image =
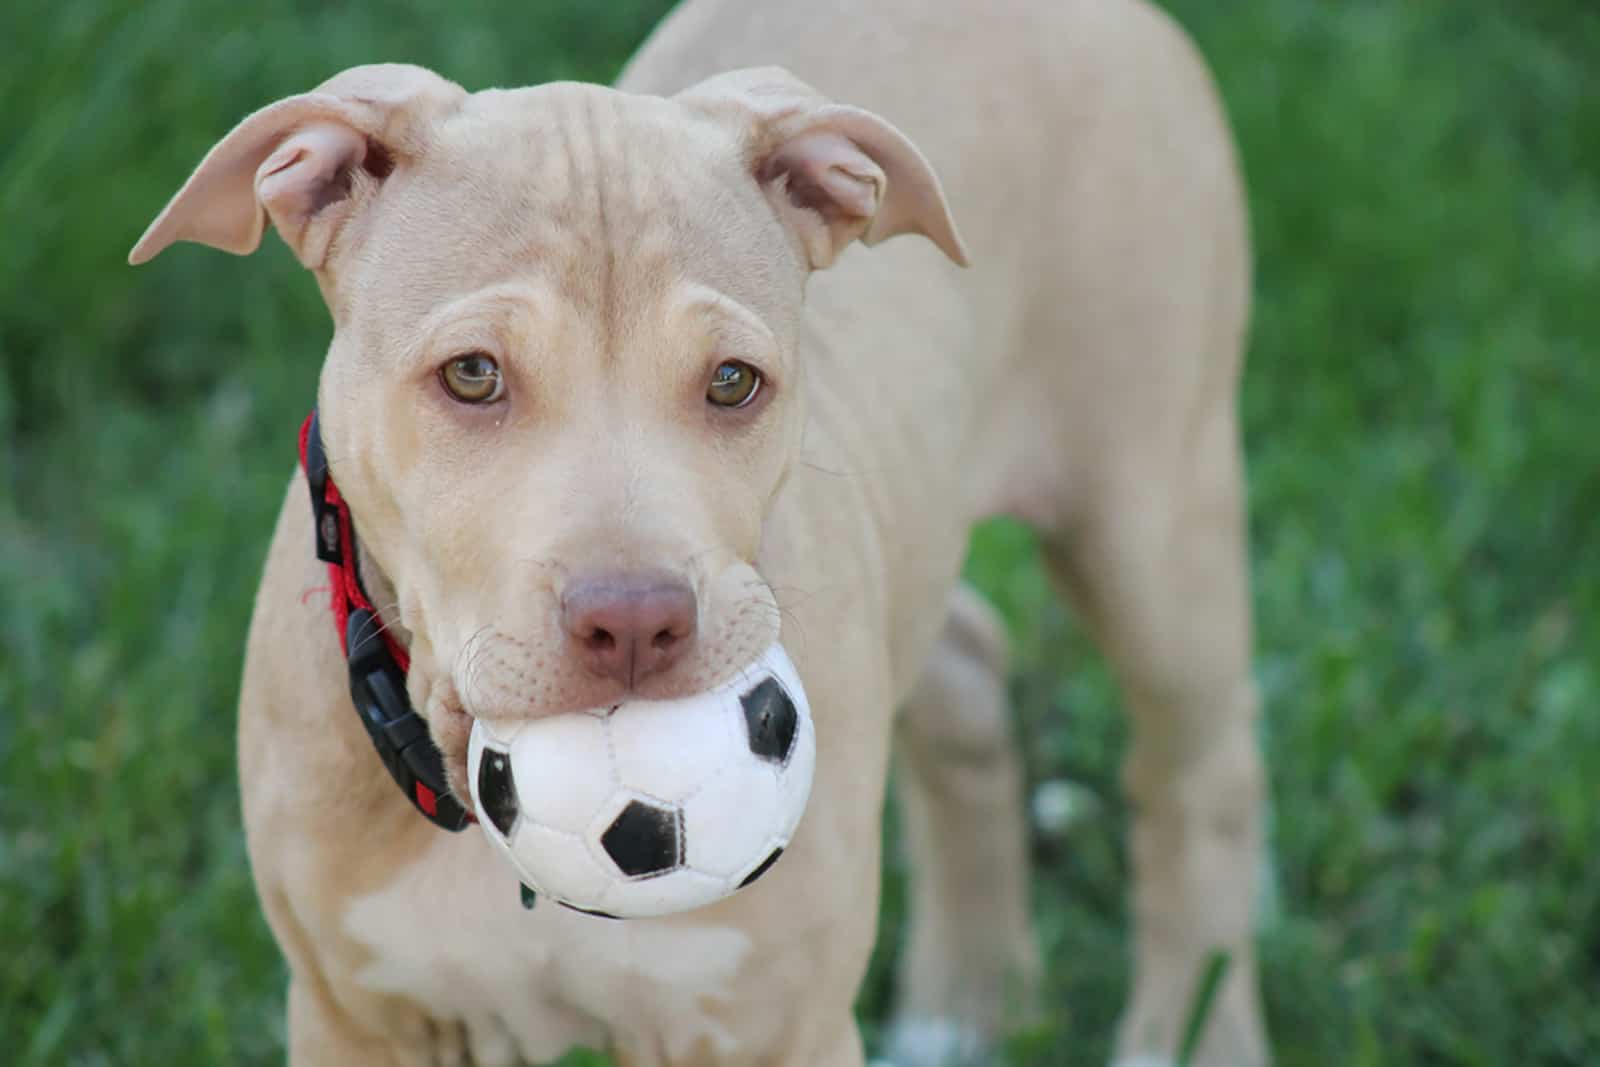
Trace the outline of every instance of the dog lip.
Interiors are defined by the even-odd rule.
[[[481,719],[491,723],[511,724],[574,714],[606,717],[625,704],[637,702],[665,702],[695,696],[710,689],[692,679],[661,684],[654,678],[642,685],[631,687],[617,683],[596,685],[556,704],[540,707],[535,710],[503,708],[473,709],[458,701],[443,702],[446,713],[463,716],[470,723]]]

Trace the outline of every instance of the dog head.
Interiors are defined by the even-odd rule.
[[[248,254],[269,221],[318,281],[336,327],[317,395],[330,471],[357,519],[365,554],[394,588],[387,621],[409,633],[413,664],[409,684],[460,789],[469,716],[512,718],[560,713],[638,698],[673,698],[708,688],[750,662],[779,635],[778,603],[756,568],[764,519],[799,450],[806,413],[798,340],[805,278],[851,243],[921,232],[959,263],[964,256],[936,179],[919,152],[881,117],[827,101],[780,69],[732,72],[665,99],[570,83],[472,94],[420,67],[385,65],[349,69],[312,92],[280,101],[246,118],[210,152],[131,252],[138,264],[180,239]]]

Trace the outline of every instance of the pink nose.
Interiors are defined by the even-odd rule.
[[[693,591],[681,578],[662,572],[611,572],[578,578],[568,584],[561,598],[562,619],[575,652],[594,674],[614,680],[630,688],[676,664],[693,641],[697,623],[697,602]]]

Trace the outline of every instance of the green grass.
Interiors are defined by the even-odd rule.
[[[1245,392],[1255,581],[1280,893],[1261,938],[1263,981],[1279,1061],[1286,1065],[1565,1065],[1600,1062],[1600,367],[1600,14],[1582,0],[1172,2],[1216,67],[1244,148],[1258,254],[1258,311]],[[357,62],[397,58],[429,63],[473,87],[567,77],[608,79],[661,4],[490,3],[473,19],[436,0],[377,10],[283,1],[251,5],[19,0],[0,9],[0,368],[0,1026],[10,1062],[29,1064],[273,1063],[281,1058],[283,969],[254,901],[240,836],[233,745],[240,635],[328,327],[314,288],[275,239],[250,261],[185,250],[137,273],[122,264],[129,245],[207,146],[245,111]],[[1025,532],[999,525],[980,534],[969,569],[1005,610],[1017,636],[1016,706],[1032,779],[1070,777],[1101,815],[1035,847],[1040,930],[1051,1016],[1013,1044],[1015,1064],[1101,1065],[1124,986],[1124,809],[1114,783],[1125,734],[1107,670],[1042,584]],[[904,873],[890,850],[881,947],[860,1006],[869,1037],[888,1005]]]

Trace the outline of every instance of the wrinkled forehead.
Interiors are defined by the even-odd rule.
[[[381,195],[350,265],[364,288],[378,287],[416,313],[485,287],[527,278],[536,281],[587,314],[623,315],[666,294],[676,282],[691,282],[720,291],[759,315],[781,337],[792,337],[804,277],[780,225],[749,173],[734,132],[665,98],[626,94],[599,86],[562,83],[527,89],[475,93],[434,131],[433,147]]]

